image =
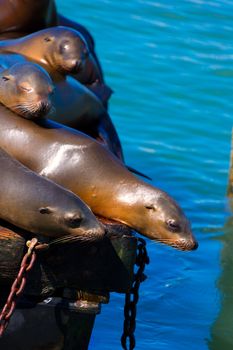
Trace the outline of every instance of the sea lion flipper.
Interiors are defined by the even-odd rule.
[[[127,165],[126,164],[127,169],[133,173],[140,176],[145,178],[151,181],[152,181],[152,178],[137,170]]]

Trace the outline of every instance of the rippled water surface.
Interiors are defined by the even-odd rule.
[[[104,69],[106,80],[115,92],[111,100],[110,113],[119,132],[128,164],[142,170],[151,176],[155,185],[167,191],[177,199],[191,220],[195,234],[200,244],[199,250],[191,253],[180,252],[148,241],[148,247],[151,263],[147,269],[148,280],[142,285],[137,320],[137,349],[158,350],[180,350],[233,349],[233,251],[231,222],[225,196],[228,172],[232,118],[233,46],[233,1],[226,0],[160,1],[133,0],[129,1],[105,0],[59,0],[58,5],[60,11],[88,27],[95,39],[97,51]],[[120,338],[122,330],[124,296],[113,294],[109,305],[103,306],[101,315],[97,317],[90,349],[120,349]]]

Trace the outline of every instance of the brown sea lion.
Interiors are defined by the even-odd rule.
[[[86,61],[90,53],[87,44],[81,34],[75,30],[67,27],[63,27],[62,26],[45,29],[17,39],[6,40],[1,42],[1,53],[15,53],[23,55],[34,62],[45,66],[47,70],[54,76],[58,70],[58,72],[65,75],[73,73],[78,74],[80,73],[86,75],[85,68]]]
[[[24,166],[0,148],[0,173],[1,177],[0,196],[0,218],[5,220],[17,226],[33,233],[40,234],[52,237],[60,237],[66,235],[78,236],[76,240],[94,240],[103,237],[104,233],[104,229],[83,201],[71,192],[58,185],[46,178],[38,175]]]
[[[0,70],[0,102],[15,113],[27,119],[45,117],[52,107],[51,96],[54,90],[54,87],[51,79],[48,73],[40,66],[36,64],[27,62],[23,63],[17,63],[13,65],[8,69]]]
[[[95,214],[104,217],[124,223],[147,237],[183,250],[191,250],[197,248],[197,243],[192,235],[189,223],[181,209],[175,201],[164,192],[140,180],[130,173],[121,162],[104,147],[93,139],[75,130],[70,129],[56,123],[43,119],[36,123],[19,117],[0,105],[0,146],[26,166],[39,174],[47,177],[72,191],[88,204]]]

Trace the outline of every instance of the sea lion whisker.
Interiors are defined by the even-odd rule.
[[[11,103],[13,104],[8,103],[8,105],[10,108],[18,105],[19,106],[26,106],[24,105],[32,106],[36,105],[38,102],[33,101],[29,100],[25,101],[17,101],[17,103]]]
[[[11,109],[13,109],[19,114],[24,116],[35,115],[35,116],[41,111],[45,111],[49,110],[49,104],[47,103],[21,103],[23,104],[12,105]]]
[[[21,106],[17,106],[14,108],[17,113],[23,116],[27,116],[31,114],[32,110],[28,110],[27,108]]]
[[[96,237],[90,237],[83,235],[85,236],[66,236],[59,238],[56,239],[51,242],[51,245],[63,244],[68,243],[78,242],[83,244],[84,243],[90,243],[95,241],[96,239]]]
[[[18,110],[25,109],[33,109],[35,108],[35,104],[23,103],[18,103],[20,104],[16,104],[8,105],[8,108],[13,109],[20,109]]]

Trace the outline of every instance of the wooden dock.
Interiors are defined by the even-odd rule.
[[[0,341],[0,348],[5,350],[14,348],[17,343],[17,350],[37,350],[41,349],[52,350],[83,350],[87,349],[96,315],[100,312],[101,303],[108,303],[110,292],[124,293],[129,292],[133,279],[133,273],[136,256],[137,244],[137,239],[131,235],[131,231],[125,226],[110,222],[103,222],[106,228],[107,236],[101,241],[85,244],[78,242],[67,243],[60,245],[55,245],[44,251],[38,251],[35,265],[29,274],[23,298],[19,300],[18,306],[6,331]],[[12,283],[18,272],[21,260],[26,251],[25,244],[30,237],[29,233],[18,229],[3,222],[0,231],[0,307],[5,302]]]

